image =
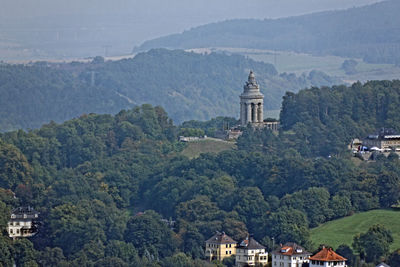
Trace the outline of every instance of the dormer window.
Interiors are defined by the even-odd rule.
[[[290,248],[282,248],[281,251],[283,253],[287,253],[288,252]]]
[[[296,249],[296,253],[302,253],[303,252],[302,249],[298,248]]]
[[[27,218],[27,214],[25,214],[24,213],[23,218]]]
[[[13,214],[12,213],[11,218],[15,219],[13,218],[16,218],[16,216],[17,215]]]

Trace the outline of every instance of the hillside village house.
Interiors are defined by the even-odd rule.
[[[307,252],[304,248],[294,243],[289,242],[284,245],[282,245],[276,250],[271,253],[272,255],[272,267],[301,267],[304,263],[308,263],[309,261],[309,257],[312,253]]]
[[[367,137],[363,139],[362,144],[370,149],[375,147],[379,149],[386,150],[396,150],[400,149],[400,134],[397,133],[394,129],[388,128],[382,128],[376,132],[367,136]]]
[[[37,222],[39,215],[39,213],[35,211],[32,207],[21,207],[13,210],[12,212],[10,220],[8,224],[7,230],[10,238],[14,238],[21,237],[31,237],[37,233]]]
[[[346,263],[345,263],[347,259],[339,255],[330,248],[327,248],[323,247],[323,249],[313,256],[312,255],[309,259],[310,262],[309,267],[329,267],[333,266],[342,267],[347,267]]]
[[[223,232],[222,233],[218,232],[216,234],[206,241],[206,245],[205,254],[206,258],[211,261],[214,260],[222,261],[225,258],[229,257],[233,255],[236,255],[236,246],[237,242]]]
[[[240,243],[236,248],[236,266],[240,267],[247,266],[265,266],[268,262],[268,252],[265,251],[265,247],[260,244],[252,237],[248,237]]]

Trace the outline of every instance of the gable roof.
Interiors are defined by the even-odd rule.
[[[304,248],[297,244],[296,243],[288,242],[283,245],[279,246],[281,247],[277,249],[272,252],[272,254],[289,255],[287,256],[298,255],[310,255],[312,254],[304,249]]]
[[[218,232],[216,234],[206,241],[206,243],[221,244],[236,244],[237,242],[223,232],[222,233]]]
[[[332,261],[346,261],[347,259],[339,255],[330,248],[329,249],[324,247],[323,248],[323,249],[313,256],[312,256],[308,259],[312,260],[325,261],[325,262]]]
[[[244,249],[265,249],[265,247],[260,244],[252,237],[248,237],[240,243],[237,248]]]
[[[13,209],[10,218],[11,216],[11,220],[22,219],[37,219],[39,214],[39,212],[35,211],[32,207],[28,206],[29,207],[21,207]]]

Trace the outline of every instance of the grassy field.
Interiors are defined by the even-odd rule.
[[[234,142],[229,142],[221,140],[209,138],[208,139],[196,141],[194,142],[188,142],[186,147],[181,153],[186,156],[190,158],[194,158],[198,157],[201,153],[218,153],[225,150],[228,150],[236,148],[236,146]]]
[[[400,211],[388,210],[374,210],[366,212],[358,213],[354,215],[329,222],[315,228],[311,229],[311,238],[315,245],[326,244],[336,248],[342,244],[352,245],[354,235],[365,232],[369,229],[369,227],[375,224],[380,224],[391,230],[393,235],[394,241],[391,246],[391,251],[400,247]]]
[[[362,59],[355,59],[359,63],[356,67],[357,73],[353,75],[346,75],[344,71],[341,68],[342,64],[346,58],[335,56],[316,56],[309,54],[286,51],[263,50],[257,49],[232,48],[216,48],[214,49],[245,55],[255,60],[273,64],[280,73],[284,72],[300,74],[304,72],[307,73],[312,70],[321,70],[329,75],[338,77],[344,81],[350,83],[352,83],[358,80],[364,82],[368,80],[383,80],[400,79],[400,68],[395,66],[392,64],[371,64],[363,62]]]

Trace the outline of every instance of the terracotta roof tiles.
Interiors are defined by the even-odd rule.
[[[347,259],[339,255],[330,248],[329,249],[324,247],[323,248],[323,249],[313,256],[310,257],[310,260],[325,261],[325,262],[332,261],[346,261]]]

